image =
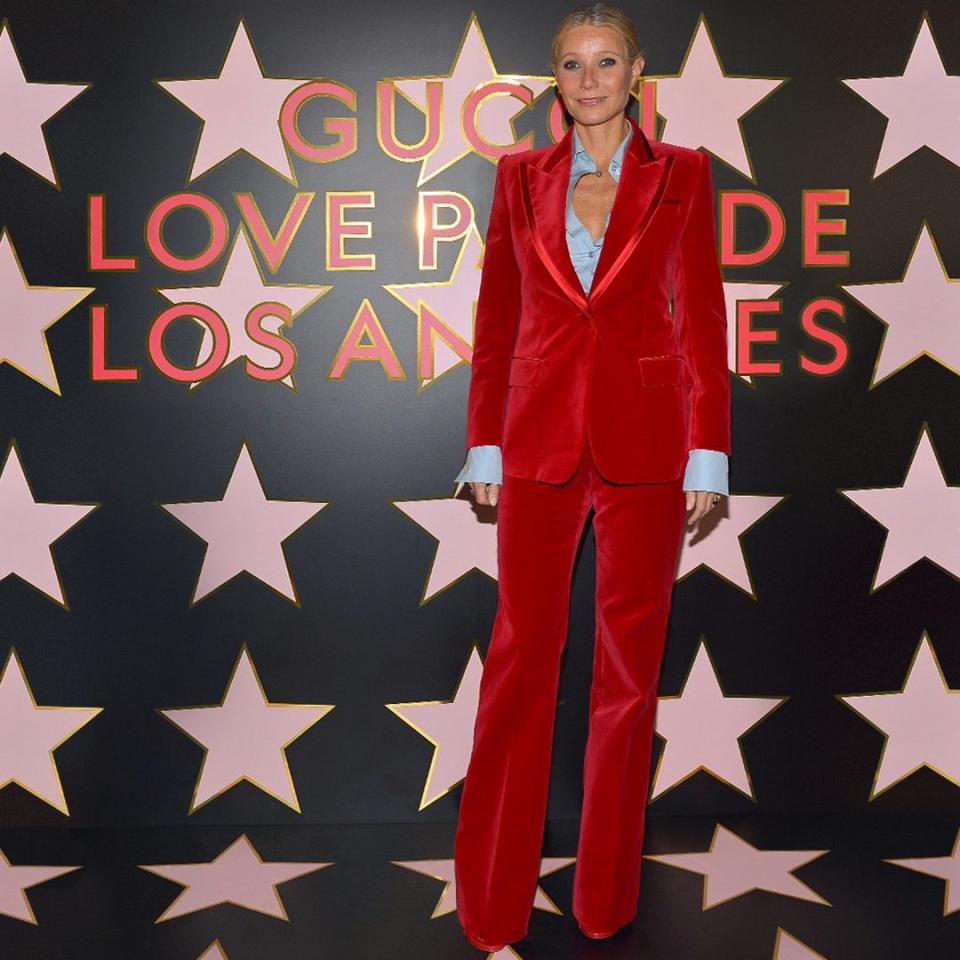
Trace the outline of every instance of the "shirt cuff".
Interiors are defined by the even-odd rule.
[[[724,452],[705,449],[693,449],[689,451],[687,464],[682,486],[684,491],[694,490],[709,491],[728,496],[728,456]]]
[[[455,479],[459,482],[469,481],[502,484],[502,472],[501,451],[499,445],[480,445],[469,448],[464,466]]]

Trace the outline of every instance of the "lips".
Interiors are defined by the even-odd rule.
[[[594,105],[603,101],[606,97],[597,97],[593,98],[583,98],[578,100],[578,102],[584,105]]]

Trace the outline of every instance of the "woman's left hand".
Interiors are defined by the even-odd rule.
[[[686,509],[690,512],[686,522],[689,528],[709,511],[718,505],[722,495],[711,491],[686,491]]]

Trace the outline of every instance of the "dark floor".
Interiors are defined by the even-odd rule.
[[[12,865],[82,865],[82,869],[27,888],[37,925],[0,915],[0,957],[4,960],[198,960],[217,941],[207,960],[286,960],[327,957],[353,960],[482,957],[464,938],[454,909],[453,890],[441,878],[452,874],[452,824],[425,825],[327,826],[226,828],[162,827],[111,831],[40,827],[0,829],[0,849]],[[574,865],[546,866],[526,939],[509,946],[498,956],[530,958],[624,958],[650,960],[949,960],[960,958],[960,909],[945,916],[945,881],[886,862],[884,858],[945,857],[952,852],[960,818],[927,814],[842,817],[649,817],[644,852],[650,855],[707,851],[718,825],[761,850],[829,851],[794,869],[798,894],[810,889],[812,900],[754,889],[705,908],[704,875],[646,858],[637,917],[610,940],[590,941],[580,933],[570,912]],[[227,903],[156,922],[184,888],[137,866],[211,861],[244,832],[263,861],[334,862],[277,887],[289,921]],[[550,821],[543,856],[569,858],[576,849],[577,821]],[[0,914],[17,910],[18,897],[0,860]],[[718,900],[722,883],[751,887],[742,867],[711,881],[711,895]],[[410,861],[426,861],[422,873]]]

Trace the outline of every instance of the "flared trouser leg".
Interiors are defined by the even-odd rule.
[[[574,878],[573,913],[585,930],[610,933],[631,920],[636,915],[658,688],[673,585],[686,510],[681,479],[671,482],[623,485],[598,482],[595,489],[593,526],[596,549],[596,622],[588,736],[583,767],[584,793]]]
[[[567,635],[571,576],[577,547],[589,510],[595,508],[594,528],[597,551],[597,629],[588,744],[585,758],[584,807],[575,876],[574,913],[585,929],[606,930],[630,919],[635,911],[657,681],[684,507],[680,481],[664,484],[608,484],[598,473],[587,443],[575,474],[563,484],[555,485],[504,475],[498,506],[498,605],[481,681],[471,757],[463,787],[454,844],[457,913],[464,930],[487,942],[512,942],[525,938],[538,882],[545,821],[560,662]]]
[[[497,508],[498,604],[481,680],[471,756],[462,791],[454,847],[457,910],[463,929],[488,942],[511,942],[525,938],[536,891],[544,830],[560,661],[567,634],[570,586],[576,551],[589,508],[589,462],[585,455],[573,477],[557,485],[504,475]]]

